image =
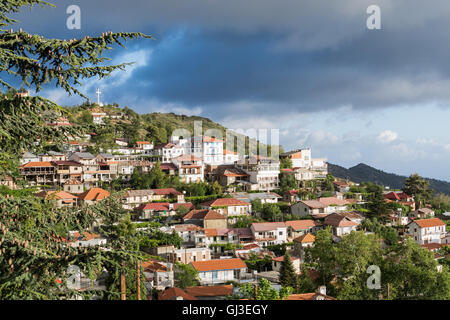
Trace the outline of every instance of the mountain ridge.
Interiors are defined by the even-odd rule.
[[[405,181],[408,177],[392,173],[388,173],[370,166],[366,164],[362,163],[347,169],[347,168],[334,164],[328,163],[329,173],[338,178],[347,179],[355,183],[370,182],[386,186],[395,189],[402,189]],[[442,193],[450,195],[450,182],[429,178],[423,178],[430,182],[430,188],[434,190],[437,193]]]

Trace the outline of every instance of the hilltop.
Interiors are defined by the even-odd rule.
[[[114,139],[121,138],[126,138],[131,146],[137,141],[143,140],[152,141],[155,145],[168,142],[169,138],[176,129],[187,129],[191,135],[195,135],[194,128],[195,122],[199,121],[204,135],[207,130],[214,129],[220,131],[224,140],[226,140],[227,128],[205,117],[197,116],[190,116],[171,113],[164,113],[156,112],[144,114],[139,114],[127,107],[121,108],[116,104],[101,106],[86,103],[80,106],[68,107],[65,109],[71,113],[70,122],[91,125],[89,130],[97,134],[96,143],[103,146],[114,145]],[[92,121],[92,113],[102,113],[106,114],[105,125],[95,125]],[[256,141],[257,140],[241,134],[233,132],[235,139],[235,145],[238,138],[244,138],[246,142],[246,150],[248,150],[249,141]],[[257,142],[259,146],[264,144]],[[268,151],[270,150],[270,146],[268,146]]]

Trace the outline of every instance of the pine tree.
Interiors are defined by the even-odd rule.
[[[297,290],[298,284],[298,276],[295,271],[291,258],[291,257],[287,251],[284,256],[284,260],[282,261],[280,270],[279,277],[280,284],[284,287],[290,287],[294,289],[295,290]]]
[[[0,198],[0,299],[67,299],[76,295],[88,298],[102,293],[91,291],[79,292],[68,287],[66,281],[70,275],[66,272],[69,265],[78,265],[83,273],[94,279],[105,270],[109,275],[111,286],[104,298],[119,298],[118,274],[125,272],[130,277],[136,277],[136,263],[144,258],[140,250],[137,236],[118,234],[115,225],[124,218],[120,195],[113,195],[94,206],[77,208],[56,208],[51,202],[43,201],[25,190],[4,190],[4,196]],[[8,0],[0,2],[0,27],[5,29],[0,29],[0,71],[20,79],[24,87],[39,92],[46,84],[53,84],[71,94],[86,98],[77,88],[85,78],[106,77],[116,70],[123,70],[128,64],[110,66],[105,64],[109,59],[103,56],[104,52],[130,39],[151,37],[141,33],[117,33],[107,32],[97,37],[67,40],[49,39],[22,31],[5,30],[16,22],[10,15],[18,12],[23,8],[35,5],[48,6],[46,2],[39,0]],[[68,115],[66,111],[51,101],[42,97],[17,95],[10,84],[0,78],[0,85],[9,92],[0,95],[0,179],[7,175],[18,180],[18,159],[22,152],[44,150],[49,146],[59,146],[70,137],[78,137],[83,131],[82,125],[56,128],[46,124],[62,116]],[[94,229],[96,225],[97,232],[109,238],[105,246],[74,248],[67,245],[70,230],[81,232]]]
[[[415,197],[416,207],[417,208],[424,205],[424,204],[431,199],[433,192],[429,187],[429,182],[416,173],[410,176],[405,182],[405,187],[404,185],[403,191],[407,194]]]

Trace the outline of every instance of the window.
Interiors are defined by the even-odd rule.
[[[212,273],[212,277],[213,279],[217,279],[218,277],[218,272],[217,271],[213,271]]]

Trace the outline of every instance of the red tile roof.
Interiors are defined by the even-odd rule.
[[[286,226],[287,227],[291,226],[290,227],[295,230],[301,230],[308,229],[315,226],[315,222],[313,220],[307,219],[309,220],[299,220],[287,221],[285,222]]]
[[[190,295],[196,297],[204,297],[225,296],[232,295],[233,291],[233,286],[231,285],[217,285],[215,286],[202,286],[188,287],[186,288],[186,292]]]
[[[29,162],[22,166],[23,168],[34,167],[54,167],[54,165],[50,162],[43,162],[39,161],[41,162]]]
[[[273,258],[272,260],[278,262],[283,262],[284,260],[284,256],[280,256],[280,257]],[[299,259],[300,258],[291,256],[290,259],[291,257],[291,261],[294,261]]]
[[[186,214],[183,218],[183,220],[195,219],[202,220],[209,220],[222,219],[226,219],[226,217],[214,210],[203,209],[201,210],[193,210]]]
[[[338,299],[325,295],[324,295],[317,293],[305,293],[301,294],[292,294],[285,300],[317,300],[315,299],[319,296],[321,296],[325,299],[323,300],[336,300]]]
[[[303,235],[294,239],[293,241],[295,242],[306,243],[311,243],[315,242],[315,236],[309,233],[305,234],[307,235]]]
[[[78,198],[81,200],[88,201],[99,201],[104,199],[110,196],[110,193],[107,191],[101,188],[91,188],[91,189],[79,195]]]
[[[232,198],[220,198],[218,199],[212,200],[205,202],[200,205],[205,206],[212,207],[227,206],[249,206],[250,204],[244,201],[238,199]]]
[[[253,229],[257,232],[261,232],[274,230],[278,228],[282,228],[286,227],[285,223],[283,222],[263,222],[261,223],[252,223]]]
[[[77,199],[78,197],[67,192],[63,191],[51,191],[45,192],[47,191],[42,191],[38,193],[37,192],[36,196],[41,197],[47,199],[61,199],[65,200],[70,199]]]
[[[204,261],[199,261],[191,262],[192,266],[198,271],[200,272],[220,270],[243,269],[248,267],[246,265],[241,259],[237,258],[234,258],[230,259],[219,259]]]
[[[433,218],[429,219],[424,219],[416,220],[412,221],[414,222],[422,228],[425,228],[439,226],[444,226],[446,225],[441,219],[437,218]]]
[[[183,195],[183,193],[179,191],[178,191],[174,188],[162,188],[160,189],[152,189],[150,190],[154,192],[154,194],[159,195]]]
[[[158,293],[158,300],[168,300],[173,299],[178,297],[182,297],[185,300],[196,300],[198,299],[188,294],[183,290],[178,288],[170,288]]]
[[[137,210],[144,210],[163,211],[167,211],[171,210],[170,208],[170,204],[169,202],[165,202],[157,203],[159,202],[155,202],[153,203],[143,204],[137,208],[139,209]],[[192,203],[173,203],[172,206],[173,204],[172,210],[176,210],[181,206],[182,206],[188,209],[193,209],[194,207]]]

